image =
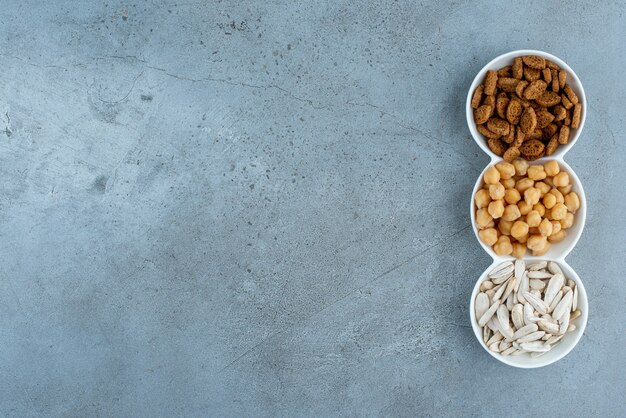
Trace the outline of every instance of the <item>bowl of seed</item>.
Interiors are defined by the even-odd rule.
[[[523,260],[504,260],[500,257],[481,275],[473,290],[470,303],[470,318],[475,335],[480,344],[491,356],[508,365],[520,368],[536,368],[546,366],[563,358],[576,346],[585,330],[588,314],[587,294],[581,280],[574,270],[563,260],[534,259],[527,262]]]

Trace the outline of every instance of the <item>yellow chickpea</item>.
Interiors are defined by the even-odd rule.
[[[517,239],[518,239],[522,237],[527,234],[528,234],[529,228],[528,224],[527,224],[523,221],[515,221],[512,226],[510,230],[510,235]]]
[[[515,159],[512,164],[514,165],[516,174],[518,176],[522,176],[526,175],[529,165],[527,161],[522,159]]]
[[[551,186],[542,181],[538,182],[537,181],[534,185],[535,188],[539,189],[540,192],[542,197],[548,192],[551,190]]]
[[[558,190],[557,189],[553,189],[549,192],[552,194],[556,197],[557,201],[557,203],[564,203],[564,197],[562,193]]]
[[[550,242],[546,241],[543,247],[539,249],[533,250],[532,253],[533,256],[541,256],[547,253],[550,248],[551,245]]]
[[[499,182],[506,188],[504,189],[513,189],[515,185],[515,180],[514,178],[510,178],[508,179],[503,179]]]
[[[569,212],[575,213],[580,207],[580,201],[578,196],[575,192],[571,192],[565,196],[564,203],[567,208]]]
[[[555,186],[560,187],[564,187],[569,185],[570,181],[569,176],[567,172],[559,172],[558,174],[553,177],[553,182]]]
[[[559,242],[565,238],[567,234],[565,230],[561,230],[557,233],[554,233],[548,238],[551,243],[555,243]]]
[[[544,171],[544,167],[541,165],[532,165],[534,166],[529,166],[527,170],[527,177],[535,181],[542,180],[546,178],[546,172]]]
[[[538,228],[541,235],[546,236],[546,237],[551,235],[553,231],[553,227],[552,223],[548,220],[547,219],[543,219],[540,224]]]
[[[491,201],[490,194],[489,196],[489,191],[484,189],[480,189],[482,190],[477,191],[474,198],[477,208],[484,208],[488,206]]]
[[[562,229],[567,229],[571,227],[572,227],[574,220],[574,215],[571,213],[567,213],[563,219],[559,220],[560,224],[561,222]]]
[[[544,205],[546,209],[551,209],[557,202],[556,196],[554,194],[550,193],[546,193],[543,197],[543,205]]]
[[[568,212],[567,211],[567,207],[562,203],[558,203],[550,210],[551,218],[554,220],[560,220],[564,219]]]
[[[512,253],[513,249],[512,245],[508,236],[502,236],[499,237],[496,243],[493,247],[495,253],[500,256],[509,255]]]
[[[505,188],[502,184],[498,183],[494,184],[489,185],[489,194],[492,200],[496,200],[503,199],[505,194]]]
[[[524,244],[517,242],[513,243],[512,244],[512,251],[511,255],[516,258],[519,259],[523,259],[526,253],[526,247]]]
[[[522,193],[526,190],[534,185],[534,181],[528,178],[522,178],[516,182],[515,188],[521,193]]]
[[[502,219],[501,219],[498,224],[498,229],[501,234],[506,235],[511,235],[510,232],[513,222]]]
[[[562,225],[561,225],[560,221],[553,221],[555,220],[551,221],[552,225],[553,225],[552,234],[558,233],[562,229]]]
[[[554,188],[553,178],[554,177],[547,177],[542,181],[552,188],[553,186]]]
[[[527,215],[532,209],[532,205],[530,205],[525,201],[523,200],[519,202],[518,203],[517,205],[520,211],[521,215]]]
[[[499,182],[500,178],[500,174],[498,170],[497,170],[495,166],[491,166],[485,171],[484,178],[484,182],[487,184],[495,184]]]
[[[534,204],[532,209],[536,211],[543,217],[545,214],[546,210],[543,204],[541,203]]]
[[[484,208],[482,208],[477,210],[476,215],[476,222],[479,227],[479,228],[483,229],[488,227],[489,223],[493,220],[488,212],[488,210]]]
[[[502,179],[509,179],[514,176],[516,172],[513,164],[506,162],[501,162],[497,164],[496,165],[496,169],[499,171],[501,180]]]
[[[569,185],[561,187],[558,187],[558,191],[564,195],[564,196],[570,193],[572,189],[572,184],[569,184]]]
[[[526,243],[527,247],[532,250],[538,250],[542,249],[547,241],[547,238],[542,235],[538,234],[536,235],[531,235],[528,239]]]
[[[530,205],[534,205],[538,203],[541,197],[540,191],[534,187],[528,187],[524,192],[524,200]]]
[[[505,207],[502,217],[503,220],[510,221],[514,221],[520,217],[521,213],[517,205],[513,204],[510,204]]]
[[[521,200],[521,196],[518,190],[513,188],[509,189],[508,188],[505,192],[504,199],[508,204],[516,204]]]
[[[478,234],[482,242],[489,246],[490,246],[494,245],[497,241],[498,237],[498,233],[496,229],[494,228],[488,228],[479,231]]]
[[[530,227],[538,227],[542,220],[541,216],[537,211],[531,210],[526,216],[526,222],[529,226]]]
[[[493,219],[497,219],[501,217],[503,215],[504,211],[504,205],[502,200],[495,200],[497,201],[492,201],[488,206],[488,211],[490,215],[491,215]]]
[[[552,160],[544,164],[544,169],[547,175],[548,176],[552,177],[556,175],[560,172],[560,168],[558,163],[556,160]]]

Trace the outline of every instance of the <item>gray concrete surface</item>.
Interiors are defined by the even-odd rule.
[[[240,1],[236,2],[110,0],[106,2],[5,1],[0,9],[0,254],[0,416],[144,417],[169,416],[538,416],[624,416],[625,312],[626,293],[622,267],[626,257],[625,128],[626,7],[620,3],[530,2],[507,7],[490,2],[319,1],[305,2]],[[582,78],[590,104],[584,135],[566,158],[586,185],[589,212],[586,231],[568,260],[585,282],[592,307],[587,331],[577,348],[558,364],[525,372],[497,363],[478,345],[469,326],[467,311],[471,287],[490,261],[473,237],[467,209],[471,186],[488,159],[471,140],[464,117],[465,92],[476,72],[495,55],[518,48],[541,48],[565,59]]]

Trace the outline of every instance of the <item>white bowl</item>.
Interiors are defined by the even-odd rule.
[[[553,159],[557,160],[562,170],[568,172],[572,186],[572,190],[578,194],[580,202],[580,207],[574,215],[574,222],[571,228],[565,230],[567,234],[565,238],[561,241],[552,245],[547,253],[539,257],[533,256],[529,253],[524,257],[525,260],[542,259],[564,259],[571,251],[578,241],[583,231],[586,219],[586,198],[583,187],[580,180],[576,174],[566,162],[561,158],[544,158],[528,163],[532,165],[542,164]],[[512,256],[503,257],[499,257],[492,248],[481,241],[478,235],[478,228],[476,222],[476,209],[474,198],[477,191],[483,186],[484,180],[483,181],[484,172],[492,165],[503,160],[496,156],[497,160],[492,160],[490,164],[485,168],[476,182],[472,194],[470,205],[470,214],[472,226],[475,235],[478,241],[485,251],[494,259],[512,259]]]
[[[475,90],[484,80],[485,75],[488,70],[497,70],[508,65],[512,65],[514,58],[527,55],[538,55],[555,63],[568,72],[567,82],[578,97],[582,104],[581,119],[579,127],[571,130],[572,134],[568,143],[564,145],[559,145],[554,153],[551,156],[543,158],[562,158],[565,153],[573,146],[578,139],[583,129],[585,123],[587,107],[587,103],[585,93],[582,84],[574,71],[563,61],[557,57],[541,51],[531,50],[517,50],[501,55],[494,59],[482,68],[472,83],[467,96],[466,105],[466,116],[469,129],[475,141],[493,160],[500,158],[489,149],[486,139],[476,128],[473,115],[473,110],[471,106],[471,99]]]
[[[587,323],[588,315],[588,303],[586,291],[581,280],[574,270],[562,259],[555,260],[543,257],[527,261],[554,261],[558,263],[567,279],[572,279],[578,288],[578,308],[581,312],[581,316],[570,322],[576,326],[576,330],[566,334],[561,341],[548,352],[541,356],[534,358],[527,354],[523,354],[518,356],[503,356],[490,350],[483,341],[482,329],[479,325],[474,313],[475,307],[475,299],[480,290],[480,284],[487,278],[487,274],[497,265],[506,259],[502,258],[496,258],[493,263],[481,276],[474,287],[471,297],[470,306],[470,320],[476,337],[480,344],[491,356],[504,363],[511,366],[521,368],[536,368],[545,366],[553,363],[559,360],[568,354],[576,345],[584,332]]]

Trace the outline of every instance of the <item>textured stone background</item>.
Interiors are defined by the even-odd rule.
[[[10,1],[0,7],[0,332],[0,414],[4,416],[371,416],[488,415],[624,416],[625,289],[622,263],[626,257],[625,130],[626,7],[618,3],[535,1],[508,7],[490,2],[292,1]],[[589,207],[586,231],[568,260],[585,282],[591,307],[588,329],[575,351],[558,363],[537,371],[514,370],[491,359],[474,339],[467,312],[471,287],[490,262],[471,232],[468,210],[471,187],[488,159],[472,141],[465,122],[464,101],[475,72],[496,55],[519,48],[543,49],[565,59],[581,77],[589,99],[587,124],[579,142],[566,157],[586,186]]]

